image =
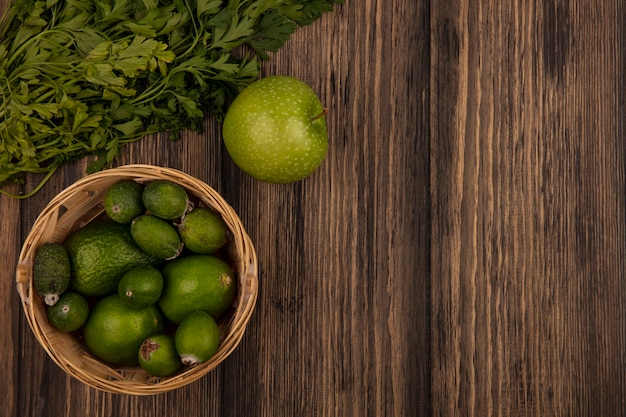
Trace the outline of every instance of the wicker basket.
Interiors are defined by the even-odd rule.
[[[178,388],[198,379],[212,370],[234,350],[240,341],[251,316],[256,302],[258,289],[257,262],[255,250],[237,215],[218,193],[206,184],[186,174],[176,170],[146,165],[129,165],[106,170],[86,176],[61,192],[52,200],[38,217],[24,243],[16,270],[17,288],[27,320],[36,338],[55,362],[70,375],[92,387],[108,392],[141,395],[158,394]],[[190,197],[197,205],[209,207],[221,214],[229,229],[231,237],[225,248],[238,278],[238,294],[233,307],[220,322],[221,338],[217,353],[208,361],[167,378],[156,378],[149,375],[139,367],[115,367],[101,361],[87,351],[78,337],[68,333],[59,332],[48,324],[43,299],[33,290],[32,267],[36,249],[42,243],[50,241],[62,242],[70,232],[103,215],[104,211],[102,203],[106,190],[113,184],[123,179],[133,179],[142,184],[159,178],[171,180],[185,187]]]

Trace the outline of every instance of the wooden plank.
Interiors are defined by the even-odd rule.
[[[295,73],[319,89],[331,112],[329,117],[331,144],[329,157],[319,173],[292,196],[286,195],[281,207],[289,212],[265,226],[274,238],[276,224],[286,226],[293,242],[282,240],[279,233],[270,259],[278,259],[282,253],[293,253],[297,257],[290,263],[267,263],[259,313],[271,315],[286,327],[284,334],[267,334],[261,346],[265,352],[264,384],[268,390],[262,395],[275,401],[265,407],[263,415],[294,414],[329,416],[384,415],[428,415],[430,379],[427,360],[429,351],[428,248],[429,233],[427,111],[427,78],[419,76],[428,71],[427,41],[428,11],[425,2],[349,2],[334,16],[328,16],[319,27],[301,32],[268,68],[268,72]],[[283,366],[273,369],[273,347],[278,342],[278,351],[289,352]],[[272,213],[272,208],[261,201],[263,210],[252,210]],[[304,219],[293,225],[299,211]],[[286,367],[291,377],[282,376]],[[330,45],[319,52],[318,45]],[[296,278],[294,285],[284,282]]]
[[[623,280],[626,273],[625,214],[624,58],[624,2],[547,1],[543,2],[468,2],[432,3],[431,141],[432,245],[432,284],[433,350],[433,415],[525,415],[548,416],[625,415],[626,299]]]
[[[8,272],[0,274],[0,313],[3,323],[0,333],[0,350],[3,354],[3,358],[10,364],[17,363],[19,359],[19,324],[22,313],[19,298],[16,292],[14,275],[10,273],[18,263],[20,245],[19,201],[0,194],[0,236],[2,236],[4,246],[3,251],[3,270]],[[3,393],[0,397],[0,408],[7,417],[18,417],[18,406],[17,402],[18,396],[17,388],[19,384],[19,376],[17,367],[11,366],[2,366],[0,370],[0,383]],[[20,189],[17,185],[11,185],[6,191],[13,193],[19,193]]]
[[[3,244],[3,268],[0,268],[0,315],[3,323],[0,329],[0,349],[7,364],[18,364],[20,354],[19,347],[20,319],[22,315],[20,303],[15,287],[15,280],[14,269],[18,261],[21,244],[21,236],[19,206],[19,200],[0,194],[0,234]],[[2,366],[0,370],[0,388],[3,394],[0,398],[0,411],[8,417],[18,417],[18,396],[19,374],[17,366]],[[5,188],[8,193],[20,194],[22,188],[14,184]],[[0,0],[0,10],[4,9],[5,0]]]

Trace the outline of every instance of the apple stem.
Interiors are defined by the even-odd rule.
[[[327,109],[325,106],[322,111],[318,114],[312,117],[310,120],[312,122],[320,118],[324,117],[327,113]]]

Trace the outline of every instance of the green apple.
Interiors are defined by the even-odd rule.
[[[222,134],[225,145],[234,162],[244,171],[260,180],[273,183],[289,183],[303,179],[315,171],[322,163],[326,155],[328,144],[328,135],[325,117],[326,111],[315,92],[305,82],[290,76],[277,75],[259,79],[247,87],[234,99],[225,116],[222,127]]]

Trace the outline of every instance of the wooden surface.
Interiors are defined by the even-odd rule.
[[[295,185],[269,185],[250,179],[234,166],[220,142],[218,125],[208,118],[204,135],[190,133],[178,142],[153,137],[127,147],[119,163],[149,163],[181,169],[215,187],[236,208],[256,245],[260,264],[260,294],[255,314],[240,346],[215,372],[178,391],[149,398],[100,393],[66,376],[37,344],[23,316],[14,284],[14,268],[22,242],[38,213],[56,193],[83,175],[86,159],[63,168],[37,196],[21,202],[0,196],[0,231],[5,262],[0,274],[0,349],[5,365],[0,367],[0,413],[5,416],[247,416],[626,416],[626,55],[625,2],[569,0],[521,1],[351,0],[298,34],[263,67],[263,74],[293,74],[311,85],[329,108],[330,149],[325,163],[314,175]]]

